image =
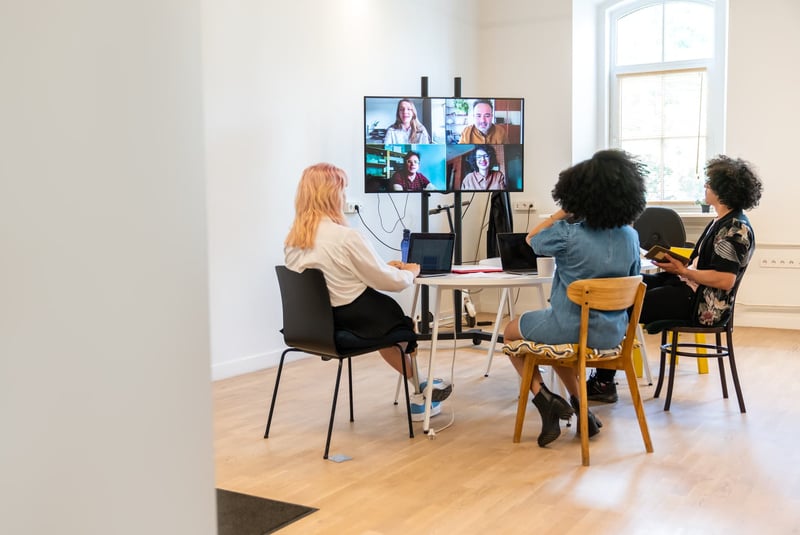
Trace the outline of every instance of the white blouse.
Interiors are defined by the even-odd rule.
[[[412,142],[409,140],[410,130],[406,130],[402,128],[395,128],[394,126],[390,126],[387,130],[384,140],[384,144],[408,144]],[[419,134],[419,139],[413,144],[429,144],[431,143],[429,135],[426,128],[423,125]]]
[[[371,244],[358,230],[335,223],[327,218],[320,221],[314,245],[310,250],[291,247],[285,248],[285,264],[291,270],[300,272],[308,268],[317,268],[323,272],[329,292],[332,306],[341,306],[351,303],[368,287],[383,291],[400,291],[413,284],[414,276],[411,272],[389,266],[377,253]]]

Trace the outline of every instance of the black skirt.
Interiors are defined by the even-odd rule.
[[[367,288],[364,292],[351,303],[333,308],[337,347],[353,349],[374,346],[377,340],[383,339],[392,342],[407,341],[408,345],[405,351],[411,353],[416,347],[416,336],[412,319],[405,315],[403,310],[394,299],[371,288]]]

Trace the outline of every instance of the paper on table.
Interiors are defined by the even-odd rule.
[[[455,265],[451,268],[453,273],[461,274],[484,273],[497,273],[503,271],[501,267],[492,266],[484,265]]]

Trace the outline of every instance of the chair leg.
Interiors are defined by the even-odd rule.
[[[323,459],[328,459],[330,445],[335,414],[341,378],[343,362],[343,359],[339,359],[339,362],[336,379],[330,418],[324,454]]]
[[[656,387],[654,393],[654,398],[658,398],[662,389],[663,381],[665,373],[666,365],[666,353],[664,349],[660,349],[660,354],[659,375]],[[660,346],[663,348],[667,341],[667,337],[668,331],[662,331],[661,336],[661,342]]]
[[[579,379],[579,390],[580,402],[579,426],[581,445],[582,466],[590,466],[589,444],[588,421],[588,392],[585,380],[581,380],[586,377],[585,355],[580,355],[577,368],[577,375]],[[635,384],[636,379],[634,373],[633,380]]]
[[[672,336],[672,342],[670,358],[670,366],[667,387],[667,391],[664,408],[664,411],[669,411],[671,402],[671,398],[673,390],[675,372],[677,367],[677,361],[678,339],[679,335],[677,331],[673,331]]]
[[[521,377],[518,403],[513,440],[514,443],[519,443],[521,439],[521,434],[527,407],[528,396],[533,377],[534,368],[536,363],[533,355],[526,354],[523,358],[524,360],[522,379]]]
[[[718,367],[720,376],[723,398],[727,399],[728,397],[727,381],[725,375],[724,363],[724,359],[720,357],[716,360],[718,360]],[[717,350],[719,353],[721,347],[723,347],[721,341],[721,333],[716,333],[715,341],[716,341]]]
[[[648,358],[642,326],[641,324],[637,324],[636,335],[637,339],[639,342],[639,348],[634,350],[634,363],[636,373],[639,378],[643,373],[647,381],[648,386],[653,384],[652,375]],[[638,358],[638,365],[637,362],[637,356]]]
[[[404,386],[405,396],[405,402],[407,413],[409,432],[409,437],[414,438],[413,428],[411,416],[410,399],[408,384],[408,378],[405,355],[403,348],[399,344],[395,344],[399,351],[400,351],[402,371],[402,381]],[[395,397],[395,403],[396,405],[397,394]]]
[[[624,369],[627,379],[631,396],[632,403],[635,410],[645,448],[648,453],[653,453],[653,448],[645,413],[643,403],[639,389],[634,368],[632,363],[626,363]]]
[[[289,348],[282,353],[279,363],[271,402],[269,410],[267,423],[265,429],[264,438],[267,439],[269,435],[270,428],[277,396],[278,389],[284,364],[285,357],[288,352],[293,351],[293,349]]]
[[[347,358],[348,372],[349,400],[350,418],[350,422],[354,422],[353,384],[352,383],[352,362],[351,358]]]
[[[746,413],[746,409],[745,405],[735,362],[734,351],[732,335],[730,328],[726,332],[726,340],[729,352],[729,361],[733,380],[741,413]]]

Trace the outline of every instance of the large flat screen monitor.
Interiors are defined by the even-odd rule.
[[[523,133],[524,98],[493,98],[373,97],[364,97],[364,134],[365,193],[380,193],[432,191],[436,192],[523,191]]]

